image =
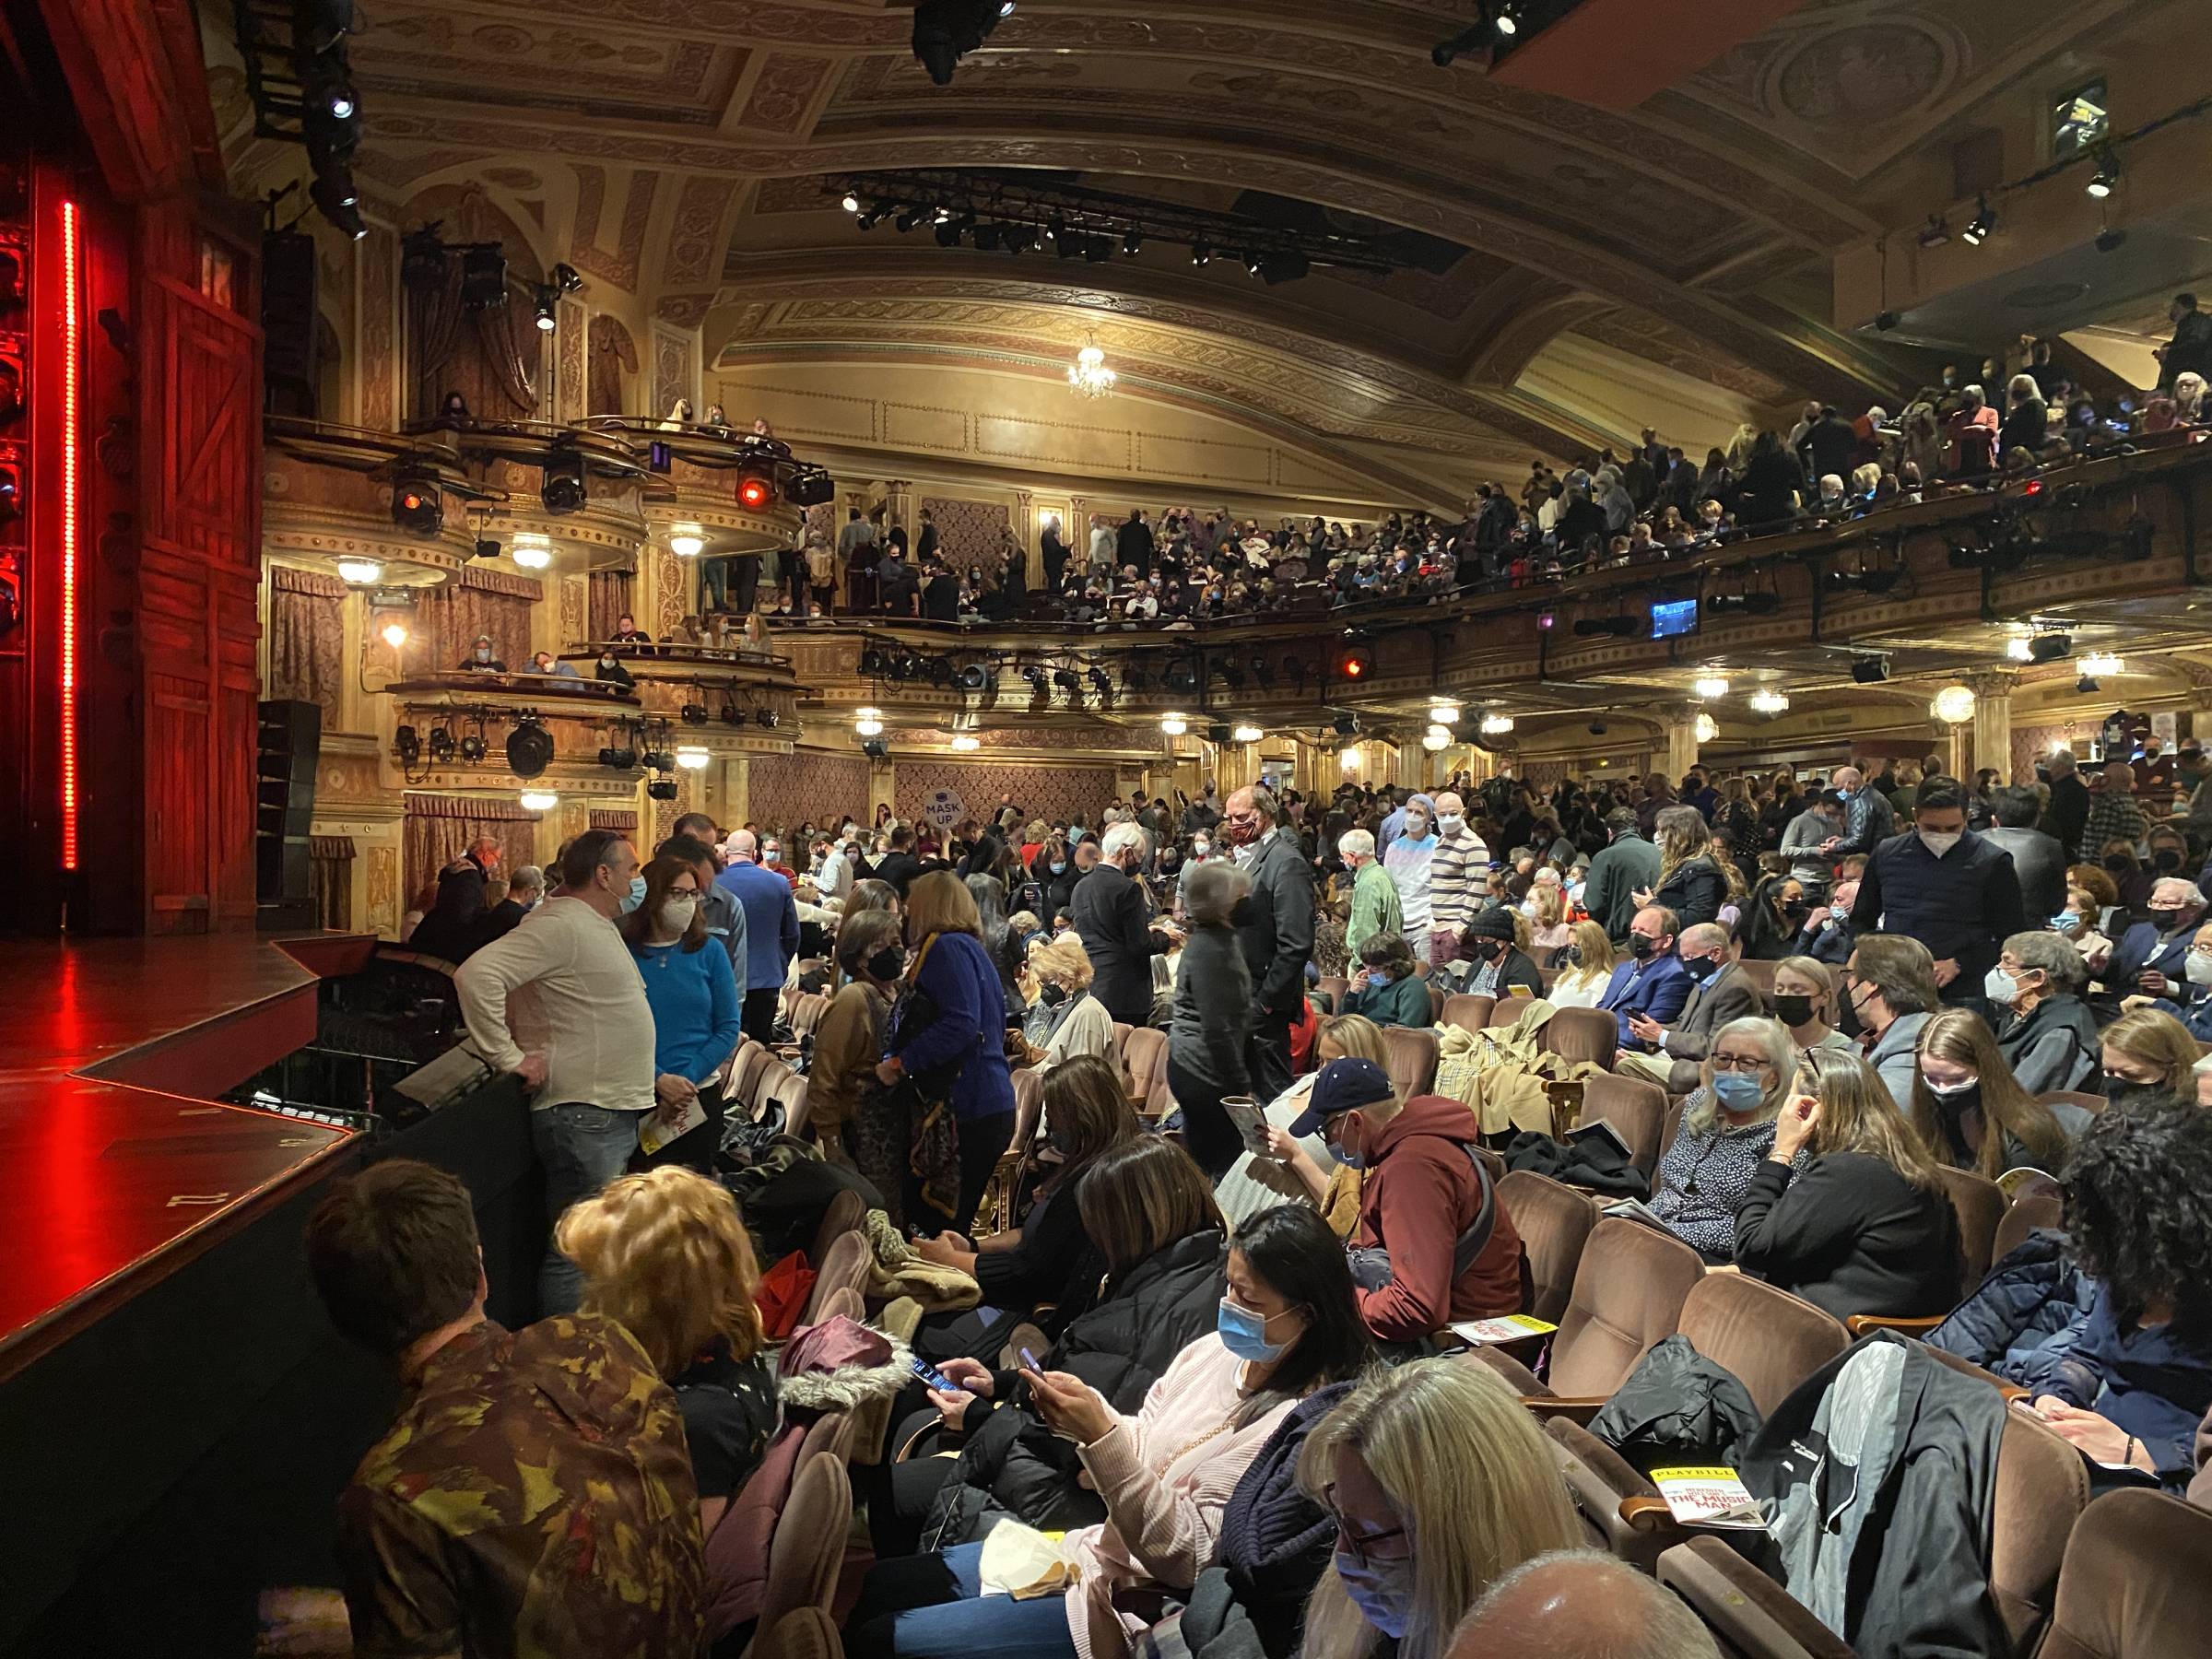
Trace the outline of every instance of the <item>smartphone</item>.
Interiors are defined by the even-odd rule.
[[[912,1373],[932,1388],[941,1392],[957,1394],[962,1392],[958,1384],[930,1365],[923,1359],[916,1357],[912,1361]]]
[[[1025,1347],[1020,1350],[1021,1359],[1021,1369],[1041,1376],[1043,1372],[1042,1368],[1031,1351]]]

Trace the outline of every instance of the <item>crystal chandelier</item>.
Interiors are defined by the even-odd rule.
[[[1113,390],[1118,377],[1113,371],[1106,367],[1104,351],[1094,344],[1088,344],[1078,354],[1076,363],[1067,370],[1067,379],[1071,389],[1087,397],[1096,398],[1110,394]]]

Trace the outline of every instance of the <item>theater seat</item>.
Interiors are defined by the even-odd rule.
[[[1165,1032],[1152,1028],[1131,1028],[1124,1046],[1124,1061],[1127,1080],[1127,1094],[1133,1103],[1148,1100],[1156,1086],[1166,1076],[1167,1037]]]
[[[1667,1108],[1666,1093],[1655,1084],[1636,1078],[1606,1073],[1592,1075],[1585,1080],[1580,1125],[1604,1119],[1629,1146],[1631,1161],[1650,1180],[1662,1149],[1661,1141]]]
[[[1539,1318],[1559,1324],[1568,1307],[1584,1247],[1599,1214],[1584,1194],[1540,1173],[1514,1170],[1497,1182],[1497,1194],[1523,1241],[1532,1287],[1532,1299],[1528,1311]]]
[[[736,1099],[736,1109],[746,1116],[757,1121],[763,1116],[794,1073],[783,1060],[770,1053],[764,1064],[753,1072],[749,1089]]]
[[[1650,1348],[1676,1331],[1684,1301],[1706,1273],[1698,1252],[1678,1239],[1642,1222],[1621,1217],[1599,1217],[1583,1244],[1567,1302],[1552,1342],[1548,1374],[1540,1393],[1548,1397],[1579,1402],[1578,1415],[1590,1415],[1625,1382]],[[1487,1359],[1493,1350],[1477,1350]]]
[[[1512,1025],[1532,1006],[1536,999],[1525,994],[1517,994],[1497,999],[1488,1013],[1487,1023],[1488,1027],[1501,1027]]]
[[[1477,1032],[1488,1028],[1489,1010],[1497,1000],[1491,996],[1463,994],[1446,996],[1438,1022],[1471,1032]]]
[[[1759,994],[1763,1004],[1762,1012],[1771,1011],[1777,961],[1746,957],[1739,959],[1737,965],[1746,979],[1751,982]]]
[[[826,1306],[838,1288],[844,1288],[865,1296],[873,1253],[865,1233],[849,1230],[839,1235],[827,1248],[802,1324],[811,1325],[827,1317]]]
[[[1543,1044],[1547,1051],[1571,1063],[1584,1062],[1603,1066],[1610,1065],[1618,1047],[1618,1030],[1615,1016],[1596,1008],[1557,1008],[1544,1026]]]
[[[814,1608],[828,1616],[835,1600],[852,1516],[852,1489],[843,1459],[832,1452],[818,1452],[800,1465],[772,1536],[759,1628],[771,1630],[800,1608]]]
[[[813,1242],[807,1253],[808,1262],[818,1273],[826,1262],[830,1246],[842,1235],[859,1231],[865,1223],[866,1203],[860,1194],[845,1187],[834,1194],[826,1206]]]
[[[1430,1000],[1430,1023],[1434,1025],[1441,1023],[1443,1007],[1447,999],[1443,991],[1432,982],[1429,985]]]
[[[2008,1206],[2006,1195],[1994,1182],[1971,1171],[1945,1167],[1939,1171],[1957,1216],[1965,1272],[1962,1289],[1978,1285],[1991,1265],[1996,1231]]]
[[[2025,1241],[2033,1230],[2063,1229],[2065,1215],[2064,1196],[2053,1192],[2040,1192],[2014,1197],[1998,1224],[1992,1242],[1992,1262],[2000,1261]]]
[[[771,1106],[781,1106],[783,1112],[783,1133],[802,1138],[807,1137],[809,1088],[807,1077],[791,1071],[782,1078],[763,1104],[764,1110]]]
[[[1842,1324],[1823,1310],[1775,1288],[1738,1273],[1707,1273],[1685,1298],[1677,1328],[1700,1354],[1728,1370],[1741,1381],[1762,1416],[1771,1415],[1797,1385],[1848,1347],[1850,1338]]]
[[[2022,1411],[2006,1409],[1993,1500],[1989,1589],[2018,1659],[2033,1654],[2053,1614],[2069,1536],[2089,1500],[2088,1466],[2078,1451],[2051,1428]]]
[[[1853,1650],[1779,1584],[1719,1537],[1700,1535],[1661,1552],[1656,1564],[1658,1579],[1689,1606],[1712,1636],[1724,1659],[1854,1659]]]
[[[2075,1524],[2065,1553],[2053,1618],[2036,1659],[2170,1659],[2204,1653],[2212,1637],[2212,1513],[2162,1493],[2138,1488],[2111,1492],[2088,1505]]]
[[[2101,1113],[2108,1103],[2107,1097],[2100,1093],[2076,1091],[2051,1091],[2040,1095],[2036,1098],[2044,1104],[2064,1103],[2077,1106],[2092,1113]]]
[[[1385,1052],[1385,1070],[1402,1100],[1428,1093],[1433,1088],[1438,1069],[1439,1043],[1434,1031],[1423,1029],[1391,1027],[1382,1030]]]
[[[1329,999],[1329,1006],[1334,1010],[1341,1010],[1345,997],[1349,990],[1349,979],[1341,975],[1322,975],[1317,982],[1316,990]]]

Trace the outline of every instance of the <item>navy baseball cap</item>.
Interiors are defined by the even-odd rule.
[[[1359,1107],[1391,1098],[1394,1092],[1384,1069],[1367,1059],[1343,1056],[1319,1070],[1310,1092],[1308,1106],[1288,1127],[1288,1134],[1299,1138],[1318,1134],[1327,1119]]]

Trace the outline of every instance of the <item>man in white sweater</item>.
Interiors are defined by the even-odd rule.
[[[628,840],[617,833],[594,830],[572,841],[559,867],[561,895],[544,901],[507,935],[473,954],[454,977],[471,1048],[497,1070],[515,1072],[533,1091],[533,1141],[544,1172],[549,1220],[620,1173],[638,1144],[643,1115],[656,1108],[655,1030],[635,959],[613,923],[639,877],[640,863]],[[581,1297],[582,1275],[549,1244],[539,1276],[540,1316],[575,1311]]]

